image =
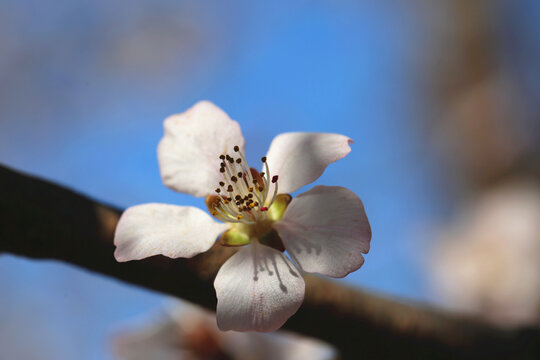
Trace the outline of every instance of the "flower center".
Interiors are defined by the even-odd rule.
[[[239,146],[234,146],[234,151],[236,158],[227,154],[223,154],[219,156],[220,161],[220,172],[223,177],[215,191],[218,195],[214,199],[211,205],[212,214],[226,222],[235,223],[241,223],[249,225],[264,222],[267,218],[267,214],[268,210],[274,201],[278,190],[277,182],[278,178],[277,174],[271,177],[269,168],[265,156],[261,159],[265,167],[265,172],[260,172],[248,166],[246,159],[240,150]],[[274,188],[270,197],[270,183],[275,183]]]

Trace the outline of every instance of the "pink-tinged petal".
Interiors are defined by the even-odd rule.
[[[218,299],[217,308],[217,323],[220,330],[254,331],[267,332],[274,331],[281,327],[289,317],[293,315],[299,308],[304,298],[305,283],[300,273],[283,253],[272,248],[262,245],[255,241],[251,246],[244,248],[230,258],[220,269],[215,279],[214,285]]]
[[[219,168],[220,161],[218,157],[225,153],[233,153],[233,146],[238,145],[243,152],[245,142],[239,124],[235,121],[230,119],[226,113],[209,101],[201,101],[183,113],[170,116],[164,121],[164,135],[158,146],[158,157],[162,179],[165,185],[176,191],[202,197],[212,193],[222,178]]]
[[[267,156],[267,161],[271,175],[279,175],[278,185],[279,193],[290,193],[296,191],[301,187],[314,181],[321,176],[327,166],[332,163],[346,156],[351,150],[350,145],[353,141],[344,135],[324,133],[284,133],[275,137],[270,146]]]
[[[123,213],[116,228],[114,242],[116,246],[115,255],[116,260],[120,262],[140,259],[160,254],[172,258],[189,258],[206,251],[213,245],[218,235],[227,229],[227,225],[216,222],[206,212],[194,207],[186,207],[163,204],[151,203],[130,207]]]
[[[280,236],[291,258],[306,272],[314,272],[333,277],[343,277],[361,267],[364,261],[362,254],[369,252],[371,236],[371,229],[361,200],[351,191],[343,187],[325,186],[317,186],[312,189],[294,198],[288,207],[282,219],[274,225]]]

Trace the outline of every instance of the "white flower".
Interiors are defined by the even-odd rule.
[[[540,323],[540,237],[540,190],[537,184],[531,181],[515,180],[490,189],[465,207],[457,220],[442,230],[439,241],[431,255],[430,272],[437,295],[450,307],[476,313],[492,323],[502,326],[509,327],[520,325],[531,325]]]
[[[342,135],[315,133],[287,133],[279,135],[273,140],[260,173],[248,166],[244,154],[244,140],[238,123],[232,120],[220,109],[210,102],[199,102],[184,113],[168,117],[164,123],[165,133],[158,147],[158,156],[163,183],[172,189],[199,197],[205,196],[209,211],[219,222],[198,208],[159,204],[145,204],[128,208],[119,221],[115,236],[115,256],[118,261],[128,261],[160,254],[173,258],[181,257],[188,258],[208,250],[220,234],[220,243],[230,246],[249,245],[236,253],[220,269],[214,283],[217,295],[217,322],[220,329],[243,331],[275,331],[298,310],[303,300],[305,283],[297,268],[283,253],[284,249],[302,270],[334,277],[343,277],[361,267],[364,261],[362,253],[367,253],[370,245],[371,231],[361,200],[348,189],[332,186],[317,186],[293,199],[288,194],[317,179],[328,165],[349,154],[352,140]]]
[[[174,302],[156,316],[135,327],[129,327],[117,332],[112,341],[115,358],[126,360],[164,360],[199,359],[272,360],[276,359],[285,360],[307,359],[314,360],[327,360],[338,359],[336,350],[324,342],[282,331],[269,334],[229,332],[220,332],[215,323],[215,316],[200,308],[181,302]]]

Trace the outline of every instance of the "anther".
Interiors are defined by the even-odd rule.
[[[275,175],[273,176],[271,181],[273,182],[271,183],[276,183],[278,179],[278,175]]]
[[[230,185],[227,187],[227,191],[229,192],[233,192],[233,188],[232,185]]]
[[[221,173],[224,173],[225,172],[225,168],[223,167],[221,167],[220,170]]]
[[[261,186],[258,188],[259,192],[261,192],[265,189]]]
[[[260,176],[263,177],[265,176],[265,173],[264,172],[260,172]]]
[[[261,160],[264,164],[265,163],[267,159],[267,157],[262,157]]]
[[[224,186],[226,184],[222,181],[220,181],[219,184],[220,186]]]
[[[236,195],[235,198],[235,200],[240,200],[241,198],[241,196],[240,195]]]
[[[236,159],[236,163],[240,164],[241,162],[241,158],[237,158],[239,159]]]
[[[262,207],[261,206],[260,211],[267,211],[268,209],[268,207]]]
[[[232,176],[231,178],[231,182],[232,181],[236,183],[238,179],[237,178],[236,176]]]
[[[219,159],[224,160],[225,159],[225,155],[221,155],[220,154]]]
[[[253,198],[253,194],[251,193],[246,196],[249,198]]]
[[[220,193],[221,191],[221,189],[217,188],[215,190],[216,193]]]
[[[238,172],[237,175],[240,179],[243,175],[243,173],[242,172]]]
[[[239,220],[243,218],[243,215],[239,214],[238,216],[237,214],[237,219]]]
[[[234,148],[233,148],[235,152],[238,152],[239,150],[239,146],[234,146]]]

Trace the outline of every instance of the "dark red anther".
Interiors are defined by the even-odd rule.
[[[262,207],[261,206],[260,211],[267,211],[268,209],[268,207]]]
[[[275,175],[273,176],[271,181],[273,182],[271,183],[276,183],[278,179],[278,175]]]

